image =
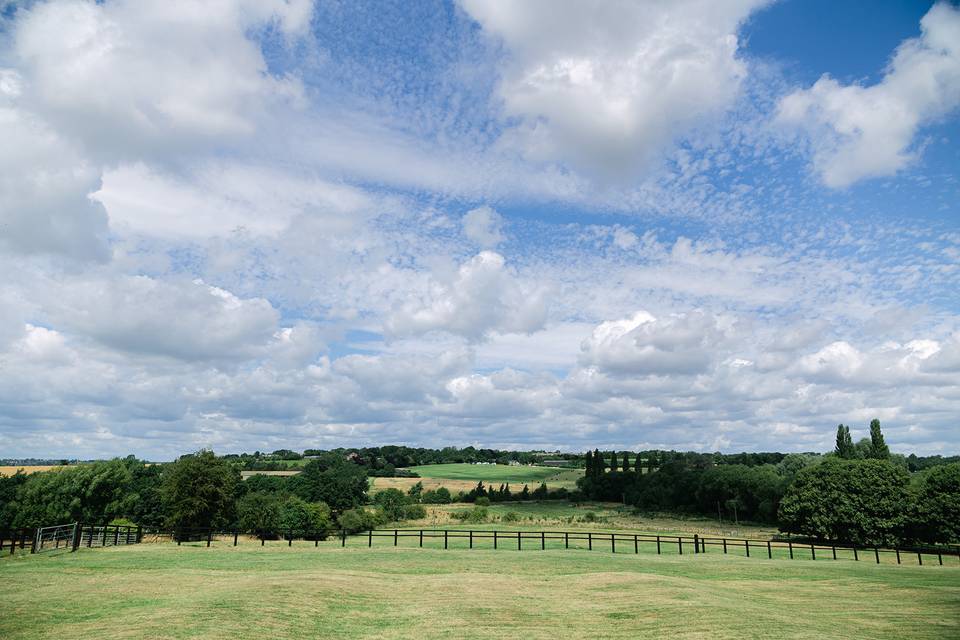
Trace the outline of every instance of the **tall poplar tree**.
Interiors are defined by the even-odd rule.
[[[870,424],[870,438],[871,442],[868,457],[875,459],[888,460],[890,456],[889,448],[885,443],[880,427],[880,423],[878,419],[873,419]]]
[[[856,457],[856,450],[848,427],[840,424],[837,429],[835,453],[839,458],[846,459],[852,459]]]

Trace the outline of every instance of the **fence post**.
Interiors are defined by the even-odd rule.
[[[679,555],[683,555],[682,537],[678,537],[677,540],[678,541]]]
[[[522,545],[521,538],[521,533],[519,530],[517,533],[517,547],[518,551],[521,550]]]
[[[792,544],[792,540],[788,540],[789,556],[791,560],[794,559],[793,549]]]
[[[212,537],[212,529],[208,527],[207,536],[207,545],[208,549],[211,545]]]
[[[588,550],[591,550],[592,552],[592,533],[588,532]]]
[[[541,550],[545,550],[545,532],[541,531]]]
[[[727,539],[725,538],[723,538],[723,553],[726,554],[727,554]]]
[[[469,549],[473,549],[473,530],[469,530]]]
[[[921,551],[918,550],[917,554],[918,558],[918,562],[919,566],[922,566],[923,562],[922,561]]]
[[[95,529],[93,524],[89,525],[88,542],[87,546],[88,548],[92,547],[92,543]]]
[[[612,553],[616,553],[615,544],[616,539],[616,535],[615,533],[611,533],[611,551]]]
[[[265,546],[265,532],[261,530],[260,532],[261,546]]]
[[[699,538],[698,534],[694,533],[694,538],[695,554],[699,554],[700,541]]]
[[[634,544],[635,554],[638,554],[638,537],[635,533],[634,535]]]
[[[181,546],[182,542],[182,529],[176,529],[177,541],[177,546]],[[105,524],[103,531],[103,546],[106,546],[106,535],[107,533]]]
[[[498,549],[497,548],[498,534],[496,530],[494,530],[494,534],[493,538],[494,544],[494,550]]]
[[[859,560],[858,556],[858,552],[856,547],[855,544],[852,547],[854,553],[854,557],[855,561],[858,561]]]
[[[14,555],[15,553],[16,546],[17,542],[16,535],[11,532],[10,551],[10,555]]]
[[[398,531],[396,528],[394,531],[394,546],[396,547],[398,544]]]
[[[314,534],[315,547],[316,549],[319,545],[319,533],[315,531]]]
[[[749,544],[749,540],[745,540],[746,557],[750,558],[750,551]]]
[[[879,551],[877,547],[875,547],[875,553],[876,563],[880,565]]]
[[[768,557],[768,559],[772,559],[772,552],[771,543],[768,539],[767,543]]]
[[[812,560],[816,560],[815,549],[815,548],[814,544],[811,544],[810,547],[811,548],[811,552]]]
[[[234,531],[234,535],[233,546],[235,546],[235,548],[238,544],[238,530],[235,529]]]
[[[423,532],[422,528],[419,532],[419,545],[422,549],[423,545]]]
[[[938,559],[939,565],[943,566],[942,553],[938,548]]]
[[[114,534],[115,536],[114,542],[114,546],[117,546],[119,543],[119,525],[116,525]]]
[[[448,549],[448,530],[444,530],[444,550]]]
[[[142,532],[143,528],[142,525],[138,525],[136,539],[136,543],[138,544],[142,543]]]
[[[897,563],[898,565],[902,563],[901,562],[900,551],[898,547],[895,547],[896,555],[897,559]]]
[[[82,536],[82,525],[79,523],[74,523],[74,527],[73,532],[71,543],[71,552],[75,552],[79,546],[79,536]]]
[[[658,535],[656,536],[657,554],[660,555],[661,553],[661,543],[660,536]]]
[[[569,549],[569,534],[568,532],[564,532],[564,537],[565,549]]]
[[[346,537],[346,533],[345,529],[341,529],[341,546],[345,548]]]

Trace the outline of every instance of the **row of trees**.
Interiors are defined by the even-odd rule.
[[[871,421],[871,437],[853,445],[847,426],[838,427],[836,451],[826,455],[808,454],[784,455],[779,463],[751,466],[740,464],[716,464],[697,456],[673,456],[652,469],[640,463],[641,455],[630,466],[629,455],[605,455],[595,450],[585,457],[587,472],[577,485],[591,499],[623,501],[649,511],[680,511],[777,524],[781,530],[820,539],[830,539],[862,544],[888,544],[914,542],[946,543],[960,541],[960,463],[942,464],[911,473],[905,457],[892,455],[884,440],[878,420]]]

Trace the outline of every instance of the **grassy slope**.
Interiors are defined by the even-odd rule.
[[[577,637],[786,638],[814,637],[879,638],[943,638],[960,636],[960,567],[903,567],[828,561],[773,561],[712,555],[690,556],[574,551],[394,549],[381,539],[371,551],[352,539],[345,550],[329,541],[316,550],[309,544],[204,548],[158,544],[42,556],[19,556],[0,561],[0,576],[5,587],[0,637],[7,638],[277,638],[546,638]]]
[[[438,464],[413,467],[409,468],[424,478],[435,478],[457,480],[469,480],[475,483],[481,480],[487,483],[511,483],[511,490],[521,490],[523,484],[538,484],[545,481],[550,486],[573,486],[584,471],[577,469],[563,469],[541,466],[474,465],[470,464]]]

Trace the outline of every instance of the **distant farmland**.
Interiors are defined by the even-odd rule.
[[[478,482],[483,481],[485,485],[497,488],[501,484],[510,484],[513,492],[519,492],[526,483],[532,491],[543,481],[550,489],[560,488],[575,489],[576,480],[583,475],[583,469],[569,469],[541,466],[519,466],[454,463],[414,466],[407,469],[418,474],[419,478],[371,478],[373,491],[391,488],[406,490],[420,481],[427,490],[444,487],[454,493],[458,491],[468,491],[476,486]]]
[[[18,470],[22,470],[25,474],[29,474],[46,471],[60,469],[64,467],[61,465],[9,465],[7,466],[0,466],[0,476],[12,476],[16,474]]]

